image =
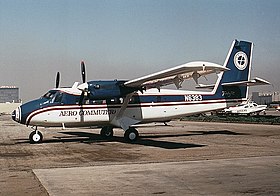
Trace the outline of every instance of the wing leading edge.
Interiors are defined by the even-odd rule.
[[[197,82],[197,79],[201,76],[207,75],[213,73],[218,73],[229,70],[229,69],[223,66],[214,63],[199,61],[195,61],[197,62],[192,62],[181,65],[152,74],[135,79],[125,82],[124,85],[128,87],[133,87],[138,88],[136,87],[154,88],[158,88],[158,90],[161,86],[165,86],[171,84],[175,84],[177,88],[181,88],[182,81],[192,78]]]

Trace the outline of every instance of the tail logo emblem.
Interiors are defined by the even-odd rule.
[[[247,67],[248,61],[247,55],[244,52],[240,51],[241,52],[237,52],[234,57],[234,63],[236,67],[240,70],[244,70]]]

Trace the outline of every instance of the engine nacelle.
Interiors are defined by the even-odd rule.
[[[113,98],[124,97],[128,94],[138,89],[127,87],[125,87],[124,84],[127,81],[120,81],[114,80],[112,81],[92,81],[88,82],[88,90],[89,94],[88,95],[90,99],[97,100],[102,100],[109,99]]]

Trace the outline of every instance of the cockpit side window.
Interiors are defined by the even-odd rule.
[[[50,91],[49,91],[45,94],[41,97],[43,98],[50,99],[52,99],[57,91],[52,90]]]
[[[59,93],[55,96],[54,102],[59,102],[59,104],[62,100],[62,98],[63,94],[61,92]]]
[[[61,92],[56,92],[56,93],[52,98],[51,103],[62,103],[63,93]]]

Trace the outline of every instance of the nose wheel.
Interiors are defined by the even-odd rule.
[[[43,136],[41,132],[36,130],[34,131],[32,131],[29,136],[30,143],[34,144],[39,143],[41,143],[43,139]]]

